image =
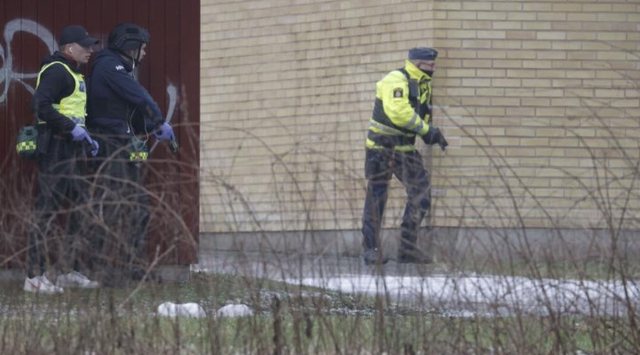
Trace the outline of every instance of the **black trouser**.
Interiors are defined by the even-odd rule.
[[[50,264],[48,257],[51,252],[55,251],[58,264],[62,270],[68,271],[72,268],[78,270],[78,252],[86,252],[86,234],[87,220],[85,215],[87,198],[86,158],[83,143],[73,142],[69,139],[54,135],[46,129],[39,127],[39,138],[38,145],[40,151],[38,161],[37,195],[35,205],[35,223],[29,228],[28,239],[28,262],[27,273],[30,278],[42,274]],[[59,226],[58,221],[67,219],[65,228]]]
[[[400,247],[401,251],[414,249],[417,241],[417,232],[421,222],[430,208],[430,186],[428,174],[424,167],[421,156],[417,151],[409,152],[397,152],[390,149],[377,150],[366,149],[365,174],[368,182],[366,197],[362,220],[363,247],[367,249],[378,248],[380,244],[380,235],[383,215],[388,195],[389,181],[394,174],[404,186],[407,194],[407,200],[401,226],[401,242]]]
[[[118,278],[122,273],[130,275],[144,268],[145,262],[145,245],[146,233],[149,220],[149,197],[144,185],[141,169],[143,163],[129,160],[131,137],[100,134],[99,131],[94,135],[100,144],[100,154],[94,166],[95,180],[95,188],[93,198],[94,210],[99,218],[94,236],[94,246],[100,256],[98,263],[94,268],[100,268],[109,283],[109,278]]]

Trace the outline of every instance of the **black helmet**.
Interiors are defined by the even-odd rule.
[[[139,49],[143,43],[149,44],[150,38],[150,34],[145,28],[131,23],[121,23],[114,28],[111,32],[108,39],[108,47],[114,49],[121,51],[125,51],[135,49]]]

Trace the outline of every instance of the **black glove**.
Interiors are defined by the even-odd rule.
[[[423,142],[428,145],[432,145],[437,144],[439,145],[442,151],[445,151],[448,143],[439,128],[435,127],[430,127],[430,128],[426,135],[422,136]]]

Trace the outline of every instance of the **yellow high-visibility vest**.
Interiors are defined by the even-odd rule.
[[[81,126],[85,127],[86,107],[87,96],[86,91],[86,85],[82,74],[72,71],[67,64],[59,61],[54,61],[43,66],[38,74],[36,88],[39,86],[41,76],[44,71],[54,64],[60,64],[70,73],[75,82],[75,86],[72,94],[62,99],[59,104],[53,104],[54,109],[61,114],[74,120],[75,123]]]

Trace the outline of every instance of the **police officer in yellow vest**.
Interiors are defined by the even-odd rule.
[[[99,145],[90,135],[85,127],[86,105],[87,96],[84,78],[79,69],[80,65],[88,63],[89,59],[98,40],[90,36],[82,26],[72,25],[64,28],[59,39],[60,50],[45,58],[37,77],[36,90],[33,96],[32,106],[38,121],[38,191],[35,208],[36,225],[29,232],[28,269],[24,287],[25,291],[39,293],[61,293],[64,287],[81,287],[90,288],[99,286],[80,273],[77,256],[84,235],[80,235],[82,224],[80,212],[72,212],[68,218],[67,226],[61,230],[54,228],[56,219],[63,209],[82,210],[82,204],[86,202],[83,163],[88,154],[95,156],[99,149]],[[64,242],[62,248],[64,255],[57,255],[61,271],[66,273],[58,275],[53,284],[51,275],[45,275],[48,254],[52,248],[58,248],[58,239],[62,234]]]
[[[428,145],[438,144],[444,152],[448,143],[439,129],[431,125],[432,77],[435,70],[435,62],[438,52],[432,48],[419,47],[410,50],[404,67],[390,72],[376,84],[376,97],[372,116],[370,120],[366,144],[365,174],[368,184],[362,221],[363,245],[363,258],[366,265],[386,263],[389,259],[380,248],[380,236],[383,213],[387,199],[387,193],[390,179],[394,174],[404,186],[407,193],[407,201],[401,226],[401,238],[397,261],[401,263],[431,263],[431,258],[417,248],[417,231],[423,218],[430,208],[430,183],[428,173],[424,167],[421,156],[414,146],[417,135]]]

